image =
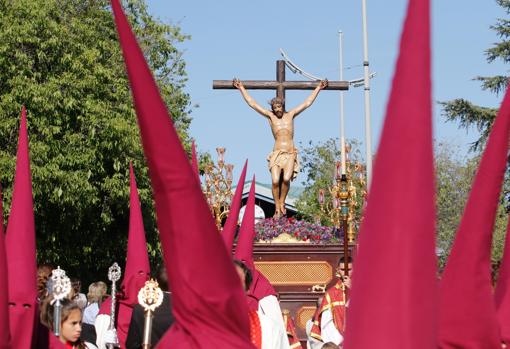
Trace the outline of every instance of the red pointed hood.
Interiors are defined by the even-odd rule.
[[[11,340],[12,347],[22,349],[31,347],[35,319],[37,299],[36,275],[36,249],[32,189],[27,130],[26,111],[23,106],[21,115],[13,195],[6,237],[6,245],[8,268],[8,292],[10,305],[9,309]]]
[[[0,349],[6,349],[10,348],[9,344],[10,340],[9,319],[8,305],[9,301],[8,296],[8,287],[0,287],[0,333],[2,334],[0,337]],[[5,243],[4,225],[3,216],[3,209],[1,187],[0,188],[0,284],[4,285],[8,285],[7,266]]]
[[[510,222],[507,227],[506,240],[505,242],[504,253],[500,269],[497,285],[495,292],[495,301],[501,334],[501,339],[508,346],[510,343]]]
[[[258,302],[264,297],[277,294],[273,287],[264,275],[255,268],[253,257],[253,245],[255,237],[255,176],[253,176],[252,182],[239,233],[238,243],[237,244],[235,254],[235,259],[242,261],[249,267],[253,275],[253,281],[247,293],[247,299],[248,305],[251,310],[258,310]]]
[[[253,258],[253,241],[255,237],[254,223],[255,219],[255,176],[253,176],[248,198],[239,232],[239,236],[235,252],[235,259],[242,261],[253,271],[255,268]]]
[[[218,232],[207,204],[164,104],[150,70],[132,32],[118,0],[112,0],[113,10],[129,78],[143,143],[144,151],[148,164],[154,194],[158,225],[163,252],[173,299],[173,311],[176,321],[157,347],[162,348],[253,348],[250,342],[249,332],[248,311],[244,299],[244,295],[239,278]]]
[[[492,235],[498,203],[507,162],[508,142],[510,135],[510,94],[507,90],[505,98],[494,123],[474,181],[454,243],[441,279],[440,328],[440,347],[445,348],[484,348],[499,347],[500,336],[491,284],[491,256]]]
[[[359,249],[354,265],[353,286],[347,316],[345,348],[350,349],[376,348],[380,349],[399,348],[427,349],[436,348],[437,328],[437,292],[435,244],[435,217],[433,152],[432,137],[430,39],[430,0],[410,0],[400,42],[400,50],[375,165],[373,179],[364,218],[359,235]]]
[[[125,346],[134,305],[138,304],[138,293],[150,276],[150,267],[144,228],[142,214],[135,177],[132,165],[130,162],[130,218],[127,251],[126,264],[120,288],[121,292],[116,300],[119,305],[117,312],[116,326],[118,337],[121,347]],[[111,315],[111,297],[109,297],[100,305],[99,314]]]
[[[150,267],[142,214],[138,193],[137,186],[132,164],[130,162],[130,214],[129,231],[126,264],[123,280],[121,284],[121,289],[124,295],[123,301],[133,305],[138,303],[137,297],[138,293],[150,276]]]
[[[242,194],[244,187],[245,180],[248,160],[246,160],[240,177],[238,181],[235,193],[231,204],[229,213],[221,234],[226,247],[228,251],[232,251],[232,249],[236,231],[242,199]]]
[[[198,160],[196,150],[195,142],[193,139],[192,144],[192,168],[194,173],[200,182],[200,177]]]

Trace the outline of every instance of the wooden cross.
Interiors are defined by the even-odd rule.
[[[243,80],[242,83],[246,89],[272,90],[276,90],[276,96],[285,99],[285,90],[314,90],[321,81],[285,81],[285,61],[281,60],[276,60],[276,80]],[[324,90],[348,90],[349,86],[349,81],[328,81],[328,85]],[[213,80],[213,89],[235,89],[232,83],[232,80]]]

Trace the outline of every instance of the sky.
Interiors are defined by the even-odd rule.
[[[294,63],[310,74],[331,80],[339,80],[339,30],[343,32],[344,81],[363,77],[363,56],[361,0],[342,1],[322,0],[315,1],[281,0],[234,1],[230,0],[205,1],[189,0],[184,1],[148,0],[150,14],[168,23],[179,25],[184,33],[191,35],[191,39],[179,45],[187,65],[188,80],[186,90],[197,107],[193,109],[190,134],[196,141],[199,152],[209,152],[216,158],[215,148],[221,146],[227,149],[225,156],[226,162],[234,164],[235,179],[239,175],[245,160],[249,160],[248,179],[254,173],[258,182],[271,183],[266,157],[272,149],[274,142],[267,120],[248,107],[237,90],[212,90],[212,81],[238,78],[242,80],[275,80],[276,60],[282,59],[279,49],[283,49]],[[490,28],[498,18],[506,18],[506,13],[492,0],[439,0],[432,2],[432,45],[434,124],[434,139],[457,145],[462,153],[467,153],[470,143],[477,138],[478,132],[474,129],[468,132],[454,123],[446,123],[436,102],[462,97],[484,106],[498,107],[502,97],[481,90],[478,82],[472,80],[476,76],[488,76],[507,73],[501,62],[487,64],[484,51],[500,39]],[[367,1],[368,47],[370,71],[377,74],[371,81],[371,102],[372,152],[376,152],[390,88],[407,1],[401,0],[383,1]],[[340,130],[339,91],[322,91],[313,105],[295,119],[295,143],[300,149],[311,141],[316,144],[331,138],[339,138]],[[346,139],[353,138],[365,142],[364,88],[352,88],[344,94]],[[288,110],[301,103],[312,91],[286,91],[286,105]],[[275,95],[275,91],[249,90],[250,94],[263,106]],[[287,69],[286,80],[307,80]],[[300,186],[305,177],[301,172],[294,185]]]

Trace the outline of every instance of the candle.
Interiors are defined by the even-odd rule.
[[[232,179],[232,175],[233,167],[235,167],[231,164],[227,164],[226,167],[226,176],[228,181],[231,181]]]
[[[340,178],[343,170],[341,166],[342,166],[340,161],[336,161],[336,169],[335,176],[336,178]]]
[[[346,174],[346,151],[345,140],[342,136],[341,141],[341,174],[344,175]]]
[[[216,150],[218,154],[218,163],[223,165],[224,159],[225,148],[221,147],[217,147]]]
[[[319,204],[322,206],[324,203],[324,191],[325,190],[321,189],[319,191]]]

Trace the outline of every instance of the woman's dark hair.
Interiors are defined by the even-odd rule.
[[[48,279],[50,278],[53,268],[54,267],[49,264],[44,263],[46,264],[42,264],[38,265],[37,272],[37,284],[38,298],[40,302],[44,300],[45,296],[46,298],[48,294],[47,285]]]
[[[253,280],[253,276],[251,271],[243,261],[238,260],[234,259],[233,263],[237,266],[241,268],[243,270],[245,277],[245,290],[247,290],[249,289],[251,285]]]

